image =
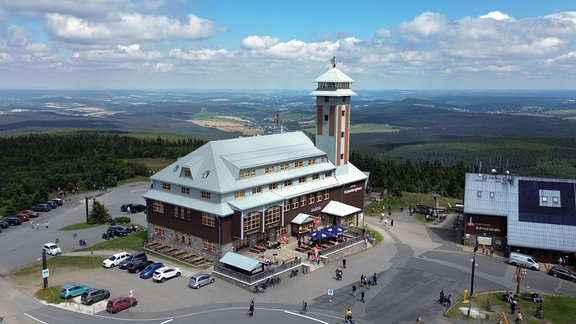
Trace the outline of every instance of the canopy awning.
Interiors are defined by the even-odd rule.
[[[332,200],[322,210],[322,213],[328,214],[336,216],[343,217],[348,216],[361,211],[359,208],[352,206],[339,202]]]
[[[300,225],[311,222],[313,222],[315,218],[314,216],[302,213],[300,213],[290,222],[294,224]]]
[[[224,263],[242,270],[250,272],[261,267],[261,262],[257,260],[247,257],[243,255],[232,252],[227,252],[220,260],[221,263]]]

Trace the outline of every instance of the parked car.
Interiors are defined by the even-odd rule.
[[[30,210],[38,212],[48,212],[52,209],[51,208],[49,205],[45,204],[39,204],[30,208]]]
[[[120,269],[126,269],[128,268],[128,264],[134,261],[139,260],[147,260],[147,255],[143,252],[138,252],[133,254],[132,254],[120,263],[119,266]]]
[[[191,288],[197,289],[208,284],[212,284],[215,280],[211,275],[199,273],[192,276],[189,280],[188,286]]]
[[[127,212],[129,206],[131,210],[131,208],[133,204],[132,203],[129,203],[121,205],[121,209],[120,207],[121,212]]]
[[[119,297],[109,300],[106,306],[106,311],[114,314],[124,309],[136,306],[138,302],[136,298],[132,297]]]
[[[554,266],[548,271],[549,275],[574,282],[576,282],[576,274],[575,274],[568,270],[564,268],[558,266]]]
[[[46,251],[47,254],[54,256],[62,253],[61,249],[57,244],[53,243],[47,243],[43,245],[43,250]]]
[[[9,227],[10,225],[7,221],[3,220],[1,221],[0,222],[0,228],[4,229]]]
[[[24,222],[29,221],[29,219],[30,219],[28,215],[24,214],[20,214],[16,215],[13,217],[17,217]]]
[[[99,289],[95,288],[84,292],[81,296],[81,303],[86,305],[90,305],[94,304],[94,303],[102,300],[107,299],[111,296],[109,290],[103,289]]]
[[[148,279],[152,277],[155,271],[159,269],[164,267],[164,264],[160,262],[156,262],[158,263],[154,263],[148,266],[143,270],[141,270],[140,274],[140,278],[144,279]]]
[[[18,217],[11,217],[4,220],[5,221],[9,224],[9,225],[14,226],[22,224],[22,220]]]
[[[60,198],[55,198],[50,201],[52,201],[58,205],[58,206],[62,206],[63,204],[63,200]]]
[[[124,260],[131,255],[126,252],[121,252],[115,254],[111,256],[107,259],[102,262],[102,266],[106,268],[110,268],[114,267],[118,265]]]
[[[51,208],[52,209],[56,209],[58,206],[59,205],[55,202],[51,200],[50,200],[45,203],[45,204],[49,205]]]
[[[67,299],[82,295],[84,292],[90,290],[91,288],[90,286],[78,284],[71,284],[63,287],[60,291],[60,297]]]
[[[21,210],[20,213],[21,216],[23,214],[28,215],[29,218],[35,218],[39,217],[39,213],[31,210]]]
[[[120,226],[109,226],[107,231],[108,235],[112,236],[113,237],[119,237],[126,236],[128,233],[125,228],[124,228]]]
[[[136,204],[131,206],[131,213],[147,212],[146,211],[147,207],[145,205],[141,204]]]
[[[150,260],[137,260],[130,262],[127,267],[127,271],[131,273],[135,273],[143,270],[147,267],[152,264],[154,264],[154,261]]]
[[[175,277],[179,277],[181,274],[180,268],[174,267],[167,267],[165,266],[155,271],[153,277],[153,281],[158,282],[163,282],[167,280]]]

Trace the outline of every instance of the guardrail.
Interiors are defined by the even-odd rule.
[[[253,275],[247,275],[225,267],[220,262],[214,265],[213,272],[217,273],[247,285],[252,285],[261,281],[263,281],[273,276],[286,272],[295,267],[301,265],[301,259],[296,259],[291,261],[290,261],[272,268]]]

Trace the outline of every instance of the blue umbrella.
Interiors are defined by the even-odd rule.
[[[337,234],[341,234],[348,231],[346,230],[348,229],[335,225],[333,225],[329,227],[324,229],[326,231],[335,235]]]

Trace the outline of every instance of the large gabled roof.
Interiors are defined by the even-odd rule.
[[[223,193],[232,192],[259,184],[251,182],[257,181],[259,177],[248,178],[239,180],[240,171],[254,169],[264,166],[272,166],[290,161],[305,160],[314,157],[325,156],[324,152],[315,147],[311,140],[302,132],[286,133],[212,141],[183,157],[152,176],[152,180],[195,188],[207,191]],[[183,176],[182,167],[190,170],[191,176]]]

